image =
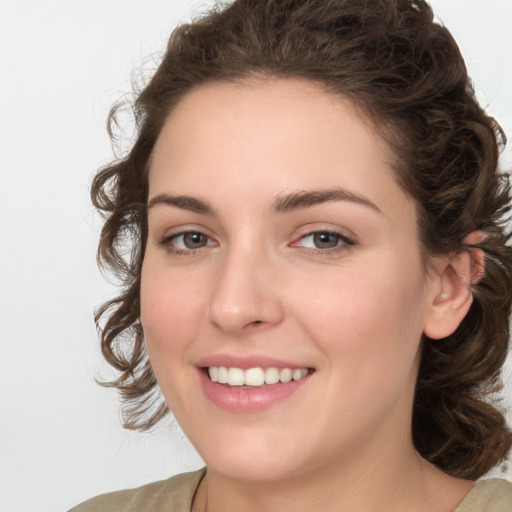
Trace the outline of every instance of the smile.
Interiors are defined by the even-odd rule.
[[[208,374],[212,382],[234,386],[261,387],[281,383],[288,383],[292,381],[297,381],[308,375],[309,371],[306,367],[297,369],[270,367],[266,368],[260,367],[254,367],[245,370],[237,367],[210,366],[208,369]]]
[[[255,357],[250,361],[223,356],[221,357],[213,357],[207,362],[203,360],[197,367],[199,379],[205,396],[216,406],[231,412],[242,413],[254,413],[270,408],[274,405],[290,399],[311,383],[316,372],[315,368],[289,366],[285,363],[269,358]],[[228,359],[235,359],[228,364]],[[254,359],[259,359],[258,363]]]

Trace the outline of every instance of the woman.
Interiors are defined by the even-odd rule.
[[[512,279],[512,259],[503,218],[510,208],[508,182],[497,171],[497,159],[504,137],[498,125],[478,106],[460,53],[448,30],[434,23],[431,10],[423,0],[236,0],[173,32],[162,64],[134,104],[139,135],[128,157],[98,172],[93,185],[93,200],[106,217],[99,250],[102,262],[125,278],[122,294],[101,308],[103,354],[121,374],[114,384],[126,401],[126,427],[144,429],[157,423],[170,409],[206,463],[207,470],[92,499],[74,510],[272,511],[277,510],[419,511],[512,510],[512,485],[500,480],[475,481],[507,457],[512,437],[501,412],[492,403],[508,348]]]

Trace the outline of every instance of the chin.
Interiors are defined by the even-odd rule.
[[[300,473],[296,464],[289,460],[283,460],[279,457],[274,456],[262,457],[256,454],[250,458],[234,454],[232,457],[223,455],[210,461],[206,461],[208,470],[219,474],[228,479],[256,483],[268,483],[280,481],[281,482],[291,477]]]
[[[283,443],[283,434],[276,436],[270,433],[262,437],[253,432],[248,431],[249,439],[238,432],[233,435],[227,435],[220,439],[216,435],[202,443],[195,443],[199,453],[202,457],[210,471],[220,474],[227,478],[240,481],[255,482],[263,482],[282,481],[301,472],[300,468],[309,466],[306,454],[301,454],[296,445]],[[289,431],[284,436],[289,438]]]

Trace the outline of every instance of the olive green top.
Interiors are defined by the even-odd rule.
[[[102,495],[87,501],[74,508],[69,512],[190,512],[192,503],[197,489],[207,470],[203,469],[196,472],[180,474],[166,480],[154,482],[135,489],[118,491]],[[512,512],[512,484],[502,479],[491,479],[478,482],[472,490],[454,512]]]

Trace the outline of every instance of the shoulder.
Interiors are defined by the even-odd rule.
[[[490,479],[478,482],[473,489],[454,512],[512,512],[512,484],[506,480],[500,479]]]
[[[155,482],[133,489],[122,490],[101,495],[86,501],[70,510],[69,512],[138,512],[142,510],[180,512],[188,512],[197,488],[206,471],[204,468],[196,472],[179,474],[165,480]]]

